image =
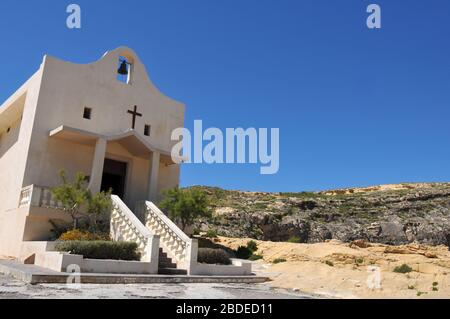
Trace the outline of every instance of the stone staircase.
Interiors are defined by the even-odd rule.
[[[251,264],[240,260],[232,260],[232,265],[215,265],[198,263],[197,259],[198,253],[198,241],[189,237],[158,208],[154,203],[147,201],[138,202],[134,211],[130,210],[124,202],[116,195],[112,195],[111,228],[111,238],[115,241],[123,241],[136,243],[141,257],[141,263],[124,265],[124,261],[117,261],[111,271],[112,264],[102,261],[85,259],[81,256],[81,262],[87,272],[109,272],[136,273],[174,275],[205,276],[247,276],[252,275]],[[35,258],[37,253],[48,255],[47,261],[52,263],[52,268],[40,265],[45,268],[66,269],[68,262],[73,263],[74,256],[67,254],[55,254],[52,242],[32,242],[23,242],[21,258],[28,263],[35,261],[31,257]],[[32,185],[22,190],[19,208],[30,207],[51,208],[57,210],[61,207],[53,199],[49,188]],[[145,267],[145,269],[138,268],[141,266]]]
[[[176,263],[173,263],[172,258],[168,257],[167,253],[164,252],[163,248],[159,248],[159,265],[158,274],[169,275],[187,275],[187,270],[185,269],[178,269]]]
[[[124,241],[135,242],[138,246],[142,257],[142,261],[149,261],[158,259],[158,273],[166,275],[187,275],[192,266],[191,260],[196,263],[196,258],[197,242],[189,237],[151,202],[147,202],[137,203],[134,213],[127,207],[118,196],[112,195],[113,209],[111,217],[111,222],[112,238],[117,241]],[[156,249],[154,242],[156,239],[158,242]]]
[[[146,201],[136,203],[135,213],[148,230],[153,234],[160,237],[160,246],[163,250],[163,260],[170,259],[176,265],[179,270],[186,270],[189,274],[194,264],[197,264],[197,253],[198,245],[197,240],[189,238],[178,226],[174,223],[153,203]],[[170,272],[180,274],[182,274],[182,271],[166,270],[175,268],[160,267],[162,272]]]

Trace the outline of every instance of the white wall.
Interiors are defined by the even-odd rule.
[[[148,77],[145,67],[133,51],[127,48],[119,48],[104,55],[99,61],[84,65],[79,65],[62,61],[46,55],[38,72],[25,83],[4,105],[5,107],[25,96],[23,100],[23,113],[18,116],[9,136],[2,137],[0,144],[0,254],[5,241],[24,237],[25,211],[17,210],[21,189],[32,184],[43,186],[53,186],[59,183],[58,171],[65,168],[70,177],[80,170],[90,176],[94,148],[49,137],[50,131],[64,125],[103,135],[107,135],[123,133],[131,128],[131,115],[126,112],[136,105],[143,117],[137,119],[136,131],[143,135],[145,123],[152,126],[150,137],[145,137],[151,145],[169,153],[174,142],[170,141],[171,131],[184,125],[184,105],[165,96],[154,86]],[[127,151],[114,145],[108,145],[108,155],[128,157],[131,164],[130,178],[125,202],[133,208],[135,201],[148,199],[148,178],[149,160],[131,156]],[[131,86],[116,80],[118,56],[125,56],[133,62],[133,69]],[[158,184],[163,188],[176,186],[179,182],[179,169],[176,165],[168,168],[162,165]],[[83,119],[84,106],[93,109],[92,120]],[[25,234],[25,238],[33,238],[33,234]]]
[[[69,126],[103,135],[107,135],[123,133],[131,128],[131,115],[126,112],[136,105],[143,117],[137,119],[136,131],[143,135],[145,124],[150,124],[152,128],[150,137],[145,137],[149,143],[160,149],[169,152],[173,143],[170,139],[172,129],[184,126],[184,106],[160,93],[149,80],[145,67],[130,49],[120,48],[106,54],[102,59],[92,64],[78,65],[61,61],[51,57],[46,56],[43,80],[24,179],[24,185],[36,184],[46,186],[52,181],[60,168],[69,165],[85,170],[92,159],[92,154],[84,147],[50,141],[48,132],[62,125]],[[148,198],[148,160],[132,157],[133,177],[127,202],[131,202]],[[134,62],[132,84],[128,85],[116,80],[118,56],[129,56]],[[163,183],[172,187],[179,183],[179,171],[163,169],[159,176]],[[128,156],[126,150],[118,150],[117,146],[108,145],[108,152]],[[91,121],[82,118],[84,107],[89,107],[93,109]],[[73,161],[72,165],[67,163]]]

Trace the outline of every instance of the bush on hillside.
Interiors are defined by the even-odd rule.
[[[195,221],[202,217],[208,218],[211,217],[211,212],[209,208],[209,202],[205,192],[199,189],[191,188],[193,189],[181,189],[177,187],[176,188],[167,190],[164,193],[164,200],[159,203],[159,205],[168,215],[171,219],[180,224],[183,231],[189,226],[193,225]]]
[[[258,249],[257,243],[252,240],[248,242],[246,246],[239,246],[235,253],[236,257],[242,259],[248,259],[253,261],[258,260],[263,258],[263,256],[255,254]]]
[[[283,258],[278,258],[274,259],[272,263],[275,264],[277,264],[287,262],[287,260]]]
[[[287,242],[292,243],[299,243],[301,242],[301,238],[297,236],[293,236],[289,238]]]
[[[256,252],[258,250],[258,246],[256,242],[252,240],[247,243],[247,247],[251,252],[252,250],[252,253]]]
[[[261,255],[256,254],[252,254],[249,258],[250,261],[254,261],[263,259],[263,256]]]
[[[398,273],[402,273],[403,274],[412,272],[412,268],[409,265],[405,264],[400,265],[402,266],[398,266],[394,268],[394,272]]]
[[[244,246],[239,246],[235,253],[237,258],[242,259],[249,259],[250,257],[253,253],[248,247]]]
[[[228,254],[223,250],[222,249],[200,248],[198,251],[198,259],[197,259],[199,263],[210,264],[230,265],[231,261]]]
[[[217,231],[215,230],[208,230],[207,234],[206,232],[206,237],[209,238],[217,238],[218,236]]]

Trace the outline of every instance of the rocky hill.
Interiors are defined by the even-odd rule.
[[[198,231],[212,230],[223,236],[232,237],[248,237],[261,240],[278,241],[289,241],[305,243],[317,243],[332,239],[348,242],[361,239],[371,242],[395,245],[416,242],[433,245],[450,245],[450,183],[431,183],[429,184],[403,184],[379,186],[367,188],[347,189],[323,192],[283,193],[263,193],[232,191],[215,188],[201,187],[208,195],[213,213],[212,218],[198,222],[195,226]]]

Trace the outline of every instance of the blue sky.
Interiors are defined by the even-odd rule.
[[[67,30],[65,7],[72,2],[50,0],[32,1],[2,0],[0,4],[0,38],[2,42],[0,84],[0,100],[5,100],[37,69],[45,53],[75,62],[86,63],[96,60],[106,51],[121,45],[132,46],[147,66],[151,79],[163,92],[187,105],[186,127],[191,128],[195,119],[202,119],[205,127],[280,127],[280,172],[270,176],[259,175],[259,165],[184,165],[182,173],[182,185],[210,185],[233,189],[268,191],[292,191],[317,190],[399,182],[450,181],[450,2],[446,0],[419,1],[365,0],[236,0],[86,1],[72,0],[82,7],[82,30]],[[375,2],[382,7],[382,30],[369,30],[366,26],[366,6]]]

